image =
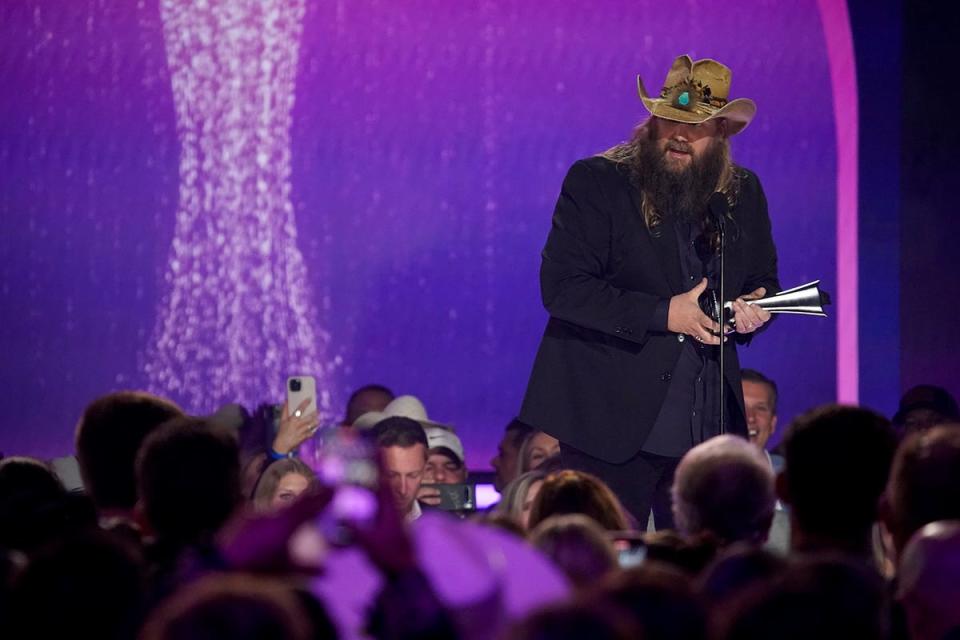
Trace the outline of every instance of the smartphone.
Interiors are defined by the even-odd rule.
[[[642,565],[647,555],[647,550],[641,534],[634,532],[625,532],[610,532],[610,538],[617,553],[618,563],[621,568],[627,569]]]
[[[308,415],[317,411],[317,403],[316,382],[314,376],[303,375],[299,376],[292,376],[287,379],[286,388],[288,410],[296,417],[303,415]],[[296,414],[298,408],[303,401],[308,399],[311,401],[305,409],[302,409],[300,414]]]
[[[476,510],[476,492],[474,484],[464,483],[449,484],[429,483],[423,483],[420,488],[426,488],[438,490],[440,497],[440,503],[434,507],[442,510],[463,512]]]
[[[320,527],[327,540],[334,544],[345,545],[352,543],[349,526],[371,527],[377,514],[377,489],[380,481],[376,446],[370,432],[343,428],[333,428],[325,440],[317,455],[317,473],[322,482],[334,489],[334,496],[329,506],[320,519]]]
[[[69,492],[74,493],[84,493],[84,488],[77,460],[74,456],[67,456],[65,457],[57,458],[50,461],[50,465],[57,476]]]

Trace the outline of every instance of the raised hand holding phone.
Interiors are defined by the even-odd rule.
[[[285,456],[296,450],[300,445],[315,433],[319,425],[316,404],[316,386],[315,379],[311,376],[295,376],[288,378],[286,386],[287,399],[283,406],[276,436],[272,446],[273,451],[280,456]]]

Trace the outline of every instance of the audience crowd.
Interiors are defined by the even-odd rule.
[[[0,628],[6,638],[197,639],[438,638],[533,640],[818,638],[960,640],[960,413],[955,400],[942,388],[924,385],[908,390],[892,420],[862,407],[830,405],[813,408],[785,426],[777,423],[778,388],[760,372],[745,370],[742,377],[750,440],[722,434],[689,450],[676,470],[671,493],[674,529],[656,530],[647,513],[629,513],[599,477],[566,468],[548,425],[506,424],[490,473],[468,470],[468,455],[454,427],[430,419],[421,400],[371,384],[351,395],[341,424],[319,429],[318,416],[301,407],[263,405],[250,413],[234,404],[209,417],[194,417],[166,399],[133,390],[96,398],[77,420],[74,453],[83,487],[68,489],[52,465],[26,456],[0,459]],[[500,496],[498,504],[477,508],[476,478],[488,475]]]

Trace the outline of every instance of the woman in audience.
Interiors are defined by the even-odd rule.
[[[528,527],[532,529],[552,515],[581,513],[594,519],[600,526],[609,531],[621,531],[631,529],[630,522],[626,512],[619,501],[607,485],[593,475],[573,470],[563,470],[546,477],[532,505]]]
[[[520,472],[523,473],[537,469],[547,460],[560,454],[559,440],[541,431],[537,430],[532,432],[522,443],[518,456],[520,463]]]
[[[532,505],[539,491],[546,476],[543,472],[534,470],[523,473],[507,485],[504,489],[503,496],[496,508],[496,512],[510,517],[522,527],[527,532]]]
[[[260,512],[273,511],[289,504],[315,482],[316,477],[314,473],[306,464],[295,458],[288,458],[273,462],[266,468],[257,485],[254,495],[253,501],[255,509]]]
[[[555,563],[571,581],[575,588],[580,589],[590,586],[617,568],[617,558],[612,543],[598,523],[591,518],[580,514],[567,514],[549,518],[538,525],[531,533],[530,541],[533,546],[541,551]]]

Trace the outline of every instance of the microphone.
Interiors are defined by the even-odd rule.
[[[710,197],[708,201],[708,210],[711,216],[716,223],[719,230],[723,233],[726,217],[729,212],[729,202],[725,194],[721,192],[714,192]]]

